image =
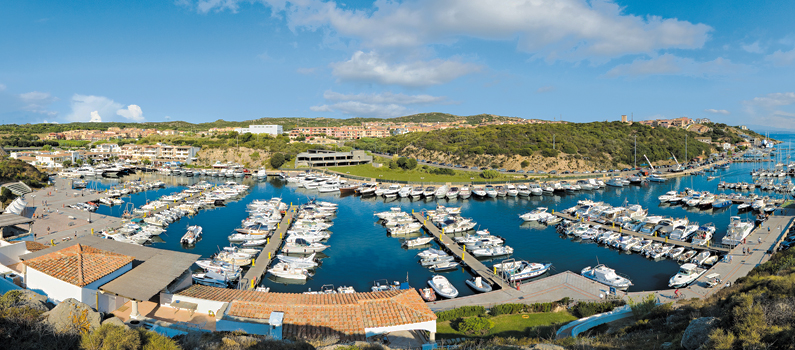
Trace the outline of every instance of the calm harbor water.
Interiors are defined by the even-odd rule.
[[[723,193],[731,193],[717,188],[719,180],[751,182],[750,169],[769,166],[764,163],[734,163],[730,169],[711,174],[721,178],[709,181],[705,175],[674,178],[663,183],[588,191],[570,195],[539,196],[526,198],[447,200],[433,201],[401,199],[386,201],[382,198],[318,194],[275,179],[260,181],[248,179],[238,180],[251,186],[249,194],[238,201],[182,219],[170,225],[153,247],[195,253],[207,258],[229,244],[227,238],[246,216],[245,206],[253,200],[280,197],[286,203],[306,203],[309,197],[339,203],[339,210],[331,228],[333,234],[326,244],[331,246],[323,254],[322,264],[305,284],[286,284],[267,279],[262,283],[273,291],[286,292],[302,292],[308,289],[317,290],[324,284],[353,286],[357,291],[368,291],[374,280],[405,281],[407,276],[412,287],[424,287],[433,273],[419,264],[416,256],[418,249],[407,250],[401,247],[402,238],[389,237],[384,227],[377,223],[373,213],[400,207],[405,211],[434,209],[437,204],[462,207],[462,215],[473,218],[480,227],[505,238],[507,244],[515,249],[512,258],[537,262],[551,261],[555,272],[570,270],[578,273],[585,267],[603,263],[630,277],[635,285],[628,291],[636,291],[666,288],[668,279],[678,270],[678,263],[669,260],[653,261],[636,254],[621,252],[592,243],[577,241],[558,235],[553,227],[522,222],[519,215],[540,206],[561,210],[575,205],[578,200],[589,199],[617,205],[638,203],[649,209],[650,215],[688,217],[690,221],[715,224],[718,230],[714,239],[721,240],[731,215],[737,215],[736,206],[717,210],[686,209],[680,206],[660,206],[656,197],[670,190],[682,191],[686,188]],[[166,188],[133,195],[123,198],[137,207],[161,196],[182,190],[187,185],[203,180],[214,182],[226,181],[197,178],[167,177],[151,174],[135,174],[126,179],[162,180],[168,184]],[[188,225],[201,225],[204,230],[203,239],[191,248],[183,247],[178,241]],[[460,269],[443,273],[465,296],[473,293],[464,282],[471,275]],[[125,210],[124,206],[101,206],[97,213],[118,216]],[[91,187],[103,189],[119,183],[117,179],[92,180]],[[785,195],[756,191],[761,194],[780,199]],[[781,140],[791,140],[793,135],[770,135]],[[752,219],[750,212],[741,217]]]

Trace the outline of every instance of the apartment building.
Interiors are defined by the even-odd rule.
[[[160,144],[150,145],[140,145],[128,144],[121,147],[120,158],[135,161],[139,161],[147,159],[156,164],[176,161],[189,164],[193,161],[200,148],[191,146],[176,146]]]
[[[249,125],[249,128],[237,128],[233,129],[240,134],[250,133],[255,135],[262,134],[266,134],[276,136],[283,134],[283,127],[280,125]]]

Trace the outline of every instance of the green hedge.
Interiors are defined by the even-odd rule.
[[[481,306],[466,306],[450,310],[438,312],[437,314],[437,321],[441,322],[446,321],[453,320],[459,318],[473,316],[479,316],[485,314],[485,308]]]
[[[571,310],[574,315],[581,318],[591,316],[593,315],[610,311],[617,307],[625,304],[624,300],[614,300],[616,301],[594,302],[578,302]]]
[[[494,316],[506,314],[531,313],[540,312],[551,312],[558,306],[558,302],[548,302],[546,303],[520,304],[520,303],[507,304],[503,304],[495,306],[490,309],[490,314]]]

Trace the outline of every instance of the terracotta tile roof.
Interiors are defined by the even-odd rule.
[[[48,248],[49,248],[49,246],[33,241],[25,241],[26,248],[28,251],[33,252]]]
[[[25,264],[29,267],[61,280],[77,286],[83,287],[115,271],[133,261],[133,257],[98,249],[88,246],[77,244],[60,250],[25,261]]]
[[[414,289],[394,291],[342,294],[312,294],[268,293],[194,285],[177,294],[200,299],[229,302],[227,314],[231,316],[267,320],[271,312],[276,311],[285,312],[283,333],[284,337],[305,338],[319,336],[337,336],[344,340],[360,340],[365,338],[365,328],[383,327],[432,321],[436,319],[436,315],[428,308]]]

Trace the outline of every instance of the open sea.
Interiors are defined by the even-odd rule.
[[[435,208],[437,204],[462,207],[462,216],[474,218],[480,229],[488,229],[493,234],[503,237],[508,245],[514,248],[512,258],[534,262],[553,262],[553,273],[569,270],[577,273],[585,267],[603,263],[630,277],[634,284],[628,291],[639,291],[666,288],[668,279],[678,270],[678,263],[668,260],[653,261],[637,254],[621,252],[588,242],[582,242],[557,234],[554,227],[533,223],[524,223],[518,216],[540,206],[559,211],[573,206],[582,198],[616,205],[639,203],[649,210],[649,215],[688,217],[691,222],[714,223],[718,230],[714,239],[719,242],[726,231],[730,216],[737,215],[736,204],[729,208],[704,210],[659,205],[658,196],[672,190],[682,191],[686,188],[729,194],[733,190],[719,190],[716,185],[722,180],[729,182],[751,182],[750,170],[773,166],[776,162],[763,163],[733,163],[729,169],[707,174],[720,177],[709,182],[706,175],[673,178],[665,182],[619,188],[609,187],[599,190],[570,194],[493,199],[444,200],[434,201],[399,199],[386,201],[382,198],[318,194],[275,179],[259,181],[252,179],[238,180],[251,186],[248,195],[223,207],[203,211],[192,217],[185,217],[170,226],[151,247],[194,253],[207,259],[229,243],[227,238],[246,216],[246,205],[256,199],[279,197],[287,204],[305,203],[311,198],[339,203],[339,209],[330,229],[333,233],[326,244],[331,246],[322,253],[323,258],[313,277],[303,284],[286,284],[271,280],[267,274],[262,284],[277,292],[300,292],[319,289],[326,284],[353,286],[358,291],[368,291],[375,280],[403,281],[408,280],[412,287],[424,287],[434,273],[420,265],[416,254],[422,250],[401,248],[402,239],[388,236],[385,228],[379,224],[373,214],[396,206],[408,212]],[[167,183],[167,188],[134,194],[121,199],[138,207],[161,196],[180,191],[186,186],[202,180],[221,183],[226,179],[174,177],[140,173],[126,179],[161,180]],[[178,241],[190,224],[203,226],[203,238],[193,248],[184,248]],[[443,273],[464,296],[474,293],[464,282],[472,275],[460,269]],[[771,134],[770,137],[784,141],[777,157],[784,164],[793,153],[788,144],[795,139],[794,134]],[[97,179],[91,181],[90,186],[101,190],[117,184],[125,179]],[[120,217],[126,206],[102,206],[96,213]],[[757,189],[756,193],[782,199],[786,194],[761,191]],[[743,213],[742,218],[753,219],[751,213]],[[493,262],[483,261],[488,267]]]

